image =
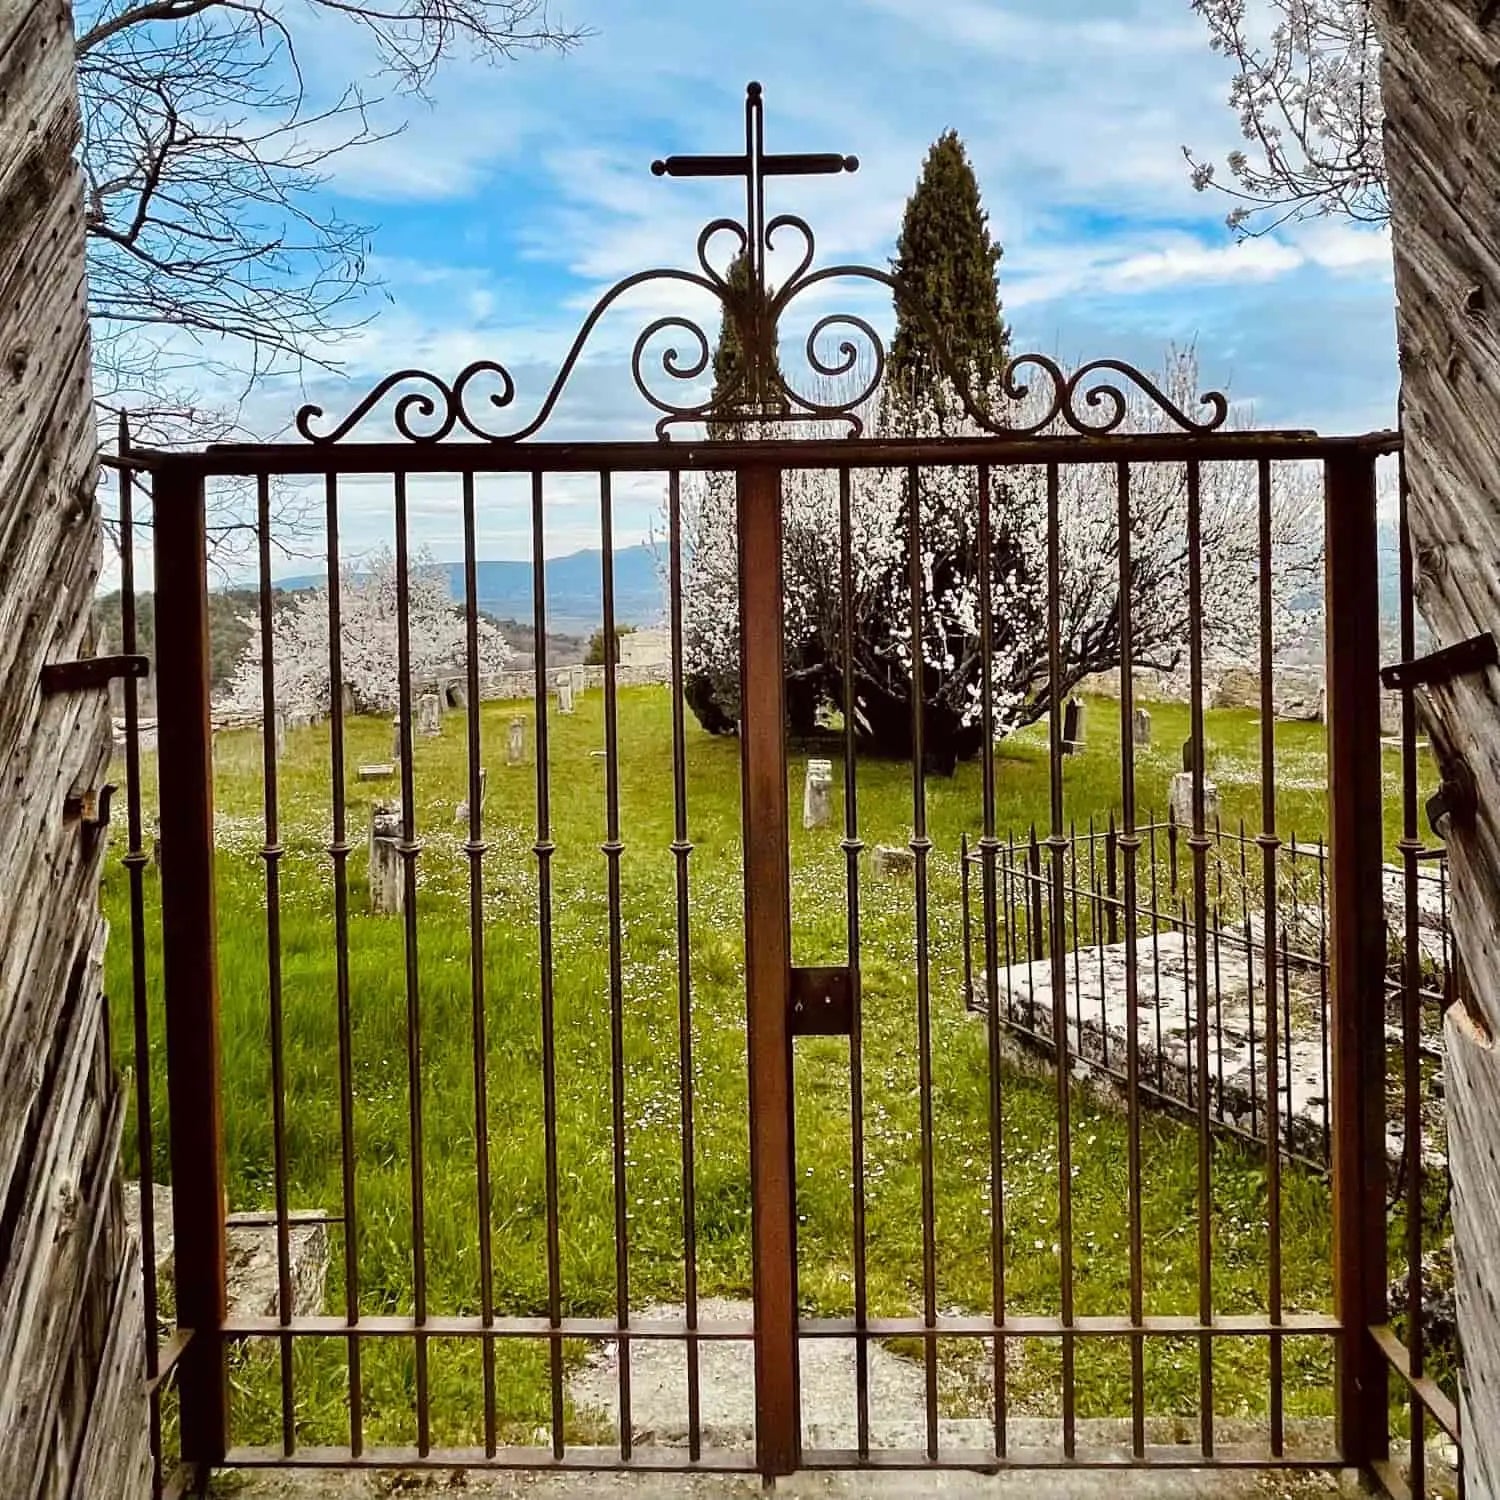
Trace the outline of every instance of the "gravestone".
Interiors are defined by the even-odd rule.
[[[355,696],[352,686],[347,682],[343,682],[341,686],[341,699],[342,711],[345,718],[354,716],[357,711]]]
[[[286,752],[287,718],[285,714],[279,711],[274,714],[274,740],[275,754],[278,761],[284,759]]]
[[[479,771],[479,797],[478,802],[480,815],[483,811],[487,792],[487,768],[481,767]],[[463,823],[469,821],[470,815],[470,801],[466,799],[457,805],[455,813],[455,823]]]
[[[436,692],[423,694],[418,701],[417,719],[419,732],[428,737],[439,737],[442,732],[442,699]]]
[[[468,692],[466,683],[461,680],[455,680],[446,685],[446,700],[449,706],[458,710],[465,710],[468,705]]]
[[[361,782],[375,781],[393,778],[397,772],[397,765],[390,763],[372,763],[361,765],[357,768],[357,779]]]
[[[1189,829],[1194,827],[1193,806],[1193,774],[1191,770],[1185,770],[1173,775],[1169,795],[1169,812],[1173,822],[1180,828]],[[1204,800],[1204,828],[1209,829],[1214,827],[1219,817],[1219,803],[1216,784],[1205,777],[1203,784]]]
[[[1134,740],[1137,748],[1150,748],[1152,741],[1152,718],[1149,710],[1144,708],[1135,708],[1133,715],[1133,728]]]
[[[910,876],[915,872],[916,856],[911,849],[898,847],[878,845],[873,848],[871,855],[871,865],[875,874],[885,878],[900,878]]]
[[[558,699],[558,708],[560,713],[571,715],[574,711],[573,684],[571,674],[559,680],[557,689]]]
[[[1073,754],[1083,749],[1085,744],[1085,706],[1081,700],[1073,698],[1066,703],[1064,714],[1062,753]]]
[[[402,720],[398,714],[392,718],[392,740],[391,759],[399,766],[402,761]]]
[[[1216,709],[1250,709],[1259,708],[1261,701],[1260,679],[1256,672],[1244,667],[1230,667],[1223,672],[1213,690],[1209,706]]]
[[[831,818],[832,765],[829,759],[809,759],[806,766],[804,793],[803,822],[804,829],[813,829],[827,826]]]
[[[372,803],[369,836],[369,894],[370,910],[377,914],[396,914],[404,910],[404,873],[399,844],[402,834],[402,804],[397,801]]]
[[[507,749],[507,764],[514,766],[525,764],[525,720],[520,717],[513,717],[510,722]]]

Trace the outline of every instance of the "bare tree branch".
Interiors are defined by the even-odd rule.
[[[236,424],[222,394],[205,406],[204,386],[246,392],[265,376],[336,364],[339,343],[369,321],[375,286],[367,265],[372,227],[343,218],[322,191],[331,164],[344,153],[387,139],[396,130],[374,124],[372,107],[423,93],[444,61],[463,55],[497,62],[530,50],[571,48],[584,33],[552,22],[543,0],[380,0],[370,5],[321,0],[84,0],[76,49],[82,114],[91,307],[100,399],[116,407],[127,398],[155,414],[163,440],[200,441]],[[320,15],[333,18],[374,53],[372,76],[385,78],[387,98],[374,97],[357,79],[336,99],[310,97],[298,55],[298,42]]]

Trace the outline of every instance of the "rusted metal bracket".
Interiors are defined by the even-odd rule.
[[[41,686],[44,694],[84,691],[105,687],[115,678],[146,678],[149,673],[149,657],[138,655],[103,656],[45,664],[41,671]]]
[[[793,967],[791,971],[789,1025],[792,1036],[847,1036],[851,1032],[853,1017],[853,982],[849,967]]]
[[[1383,686],[1392,690],[1412,688],[1446,682],[1457,676],[1482,670],[1500,663],[1500,651],[1493,633],[1487,631],[1424,656],[1382,667],[1380,675]]]

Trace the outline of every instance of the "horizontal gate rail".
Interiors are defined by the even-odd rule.
[[[1189,461],[1326,460],[1346,453],[1375,457],[1399,451],[1400,433],[1384,431],[1351,437],[1326,437],[1313,432],[1238,430],[1199,435],[1074,435],[923,439],[828,438],[695,441],[471,443],[432,444],[351,442],[325,449],[304,444],[226,445],[191,451],[136,448],[131,455],[139,467],[158,472],[183,468],[207,477],[223,476],[424,473],[642,473],[731,470],[760,465],[785,471],[830,468],[972,467],[983,464],[1104,464]]]

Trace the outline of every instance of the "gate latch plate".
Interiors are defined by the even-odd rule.
[[[851,1033],[853,1016],[853,985],[851,969],[844,967],[793,967],[790,972],[790,1029],[792,1036],[846,1036]]]
[[[1500,651],[1493,633],[1486,631],[1467,639],[1418,658],[1389,665],[1380,670],[1383,687],[1391,690],[1411,688],[1449,681],[1454,677],[1481,670],[1500,663]]]
[[[146,678],[149,671],[149,660],[145,655],[134,654],[95,657],[45,664],[41,670],[41,687],[44,694],[50,694],[102,688],[115,678]]]

